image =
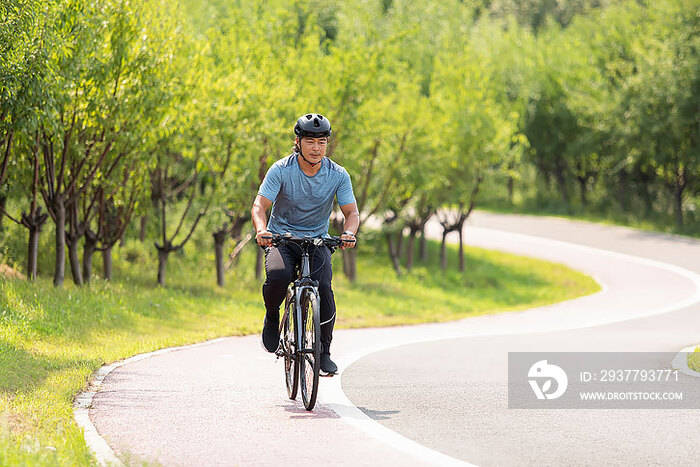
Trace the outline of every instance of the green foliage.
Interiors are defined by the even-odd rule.
[[[335,128],[328,155],[349,169],[363,216],[391,212],[396,230],[425,210],[485,201],[491,205],[534,206],[565,212],[623,213],[623,217],[674,219],[677,231],[697,231],[700,190],[697,146],[699,69],[696,2],[665,0],[657,2],[576,0],[410,2],[406,0],[310,3],[295,0],[245,1],[144,0],[99,2],[9,0],[3,4],[1,81],[0,158],[9,154],[0,195],[12,199],[15,220],[26,210],[32,185],[33,154],[49,153],[53,169],[41,164],[42,180],[53,174],[56,186],[44,180],[45,191],[79,189],[85,219],[96,232],[97,213],[87,214],[92,198],[105,197],[101,212],[137,213],[156,220],[154,182],[166,168],[174,187],[182,186],[196,172],[199,192],[188,211],[181,239],[205,209],[210,208],[200,225],[211,231],[225,229],[236,219],[245,219],[261,177],[272,162],[290,152],[295,117],[312,109],[328,115]],[[60,166],[65,166],[63,186],[57,180]],[[176,191],[176,203],[192,190]]]
[[[516,187],[517,208],[554,210],[571,214],[578,213],[655,223],[664,230],[672,228],[681,233],[698,233],[697,205],[700,200],[698,185],[700,150],[697,146],[698,110],[697,75],[700,70],[700,57],[698,53],[697,2],[665,0],[658,2],[617,2],[604,9],[594,9],[573,19],[566,29],[551,27],[540,30],[536,38],[535,59],[529,66],[530,85],[523,87],[528,102],[521,126],[529,144],[526,161],[533,165],[517,171],[522,183]],[[490,206],[507,206],[501,193],[499,202],[489,201]]]

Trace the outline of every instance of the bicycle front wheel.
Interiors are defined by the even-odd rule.
[[[285,379],[288,395],[291,400],[296,399],[299,385],[299,367],[296,349],[297,349],[295,332],[296,326],[296,314],[293,299],[287,304],[282,333],[282,341],[284,356]]]
[[[320,365],[320,317],[319,306],[317,296],[313,293],[308,292],[303,295],[301,302],[302,334],[303,341],[300,347],[302,350],[300,357],[300,370],[302,397],[305,408],[309,411],[315,406],[318,392]]]

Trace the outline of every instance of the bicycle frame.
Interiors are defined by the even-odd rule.
[[[287,294],[288,300],[293,297],[295,312],[293,317],[290,318],[294,320],[295,338],[295,345],[303,341],[302,336],[304,330],[299,326],[302,322],[301,309],[302,297],[305,291],[308,291],[319,298],[318,288],[319,282],[311,279],[310,262],[310,258],[308,245],[300,246],[302,249],[302,255],[301,260],[297,269],[298,273],[297,278],[289,284]],[[292,356],[296,359],[304,354],[313,352],[313,349],[300,349],[298,347]],[[288,307],[285,307],[284,314],[280,322],[280,335],[282,335],[282,327],[289,311]],[[281,357],[284,353],[278,353]]]
[[[297,326],[295,326],[296,336],[295,335],[296,344],[303,341],[302,335],[304,331],[299,324],[302,323],[301,308],[301,299],[305,291],[309,291],[318,297],[318,281],[312,280],[310,276],[310,256],[307,246],[302,246],[302,255],[298,277],[290,286],[295,293],[295,317]],[[306,353],[313,352],[313,349],[297,349],[297,354],[300,358]]]

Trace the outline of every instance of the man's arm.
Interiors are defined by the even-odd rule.
[[[262,246],[266,246],[271,243],[271,239],[263,238],[261,237],[272,235],[267,230],[267,218],[266,214],[268,210],[272,205],[272,201],[266,198],[261,195],[257,195],[253,204],[252,211],[251,209],[252,222],[256,232],[256,242]]]
[[[356,202],[341,206],[340,208],[345,218],[344,227],[344,232],[352,232],[352,235],[345,233],[341,234],[341,238],[349,240],[353,240],[355,239],[354,235],[359,227],[360,221],[359,213]],[[356,241],[351,243],[345,243],[341,249],[355,247]]]

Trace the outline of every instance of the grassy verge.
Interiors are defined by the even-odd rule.
[[[699,346],[695,348],[694,352],[688,355],[688,364],[689,368],[697,372],[700,372],[700,346]]]
[[[253,275],[255,248],[247,248],[237,268],[227,273],[227,287],[215,288],[212,268],[213,254],[206,239],[191,243],[182,255],[176,255],[168,262],[168,288],[154,288],[156,259],[151,246],[129,241],[115,253],[115,282],[97,281],[78,289],[67,282],[63,290],[55,290],[48,278],[42,278],[33,284],[17,279],[0,279],[0,465],[87,465],[93,462],[79,430],[72,420],[72,400],[85,386],[91,374],[103,364],[159,348],[196,342],[221,336],[259,333],[262,319],[260,283]],[[598,287],[592,279],[559,265],[475,249],[468,249],[466,273],[440,271],[438,265],[438,245],[430,244],[431,260],[397,279],[385,258],[383,245],[365,236],[358,260],[359,279],[355,285],[342,278],[339,254],[334,257],[336,276],[334,280],[340,328],[389,325],[451,320],[479,314],[521,309],[567,299],[596,291]],[[450,248],[451,268],[457,263],[455,248]]]

